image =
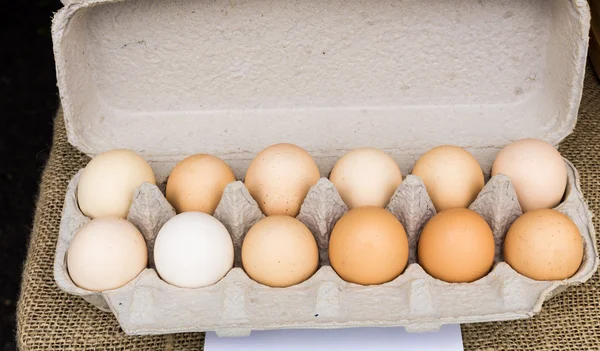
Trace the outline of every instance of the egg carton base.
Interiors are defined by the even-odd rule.
[[[502,260],[502,242],[508,228],[521,213],[515,193],[508,177],[500,175],[491,178],[470,208],[483,216],[494,232],[496,251],[494,267],[488,275],[472,283],[456,284],[443,282],[428,275],[417,262],[416,249],[419,234],[425,224],[436,212],[420,178],[409,174],[397,189],[387,207],[402,223],[409,239],[409,264],[404,273],[388,283],[372,286],[363,286],[343,281],[329,265],[327,253],[329,236],[337,220],[348,210],[331,182],[324,177],[312,187],[303,204],[298,218],[314,233],[320,252],[320,269],[304,283],[286,288],[271,288],[250,280],[241,267],[240,253],[244,235],[253,224],[264,216],[241,181],[228,184],[215,215],[227,228],[232,236],[236,255],[234,267],[225,277],[215,284],[204,288],[184,289],[170,285],[160,279],[152,264],[128,284],[118,289],[101,292],[87,291],[76,286],[69,277],[66,264],[66,255],[69,243],[79,228],[90,220],[78,210],[76,191],[80,173],[72,179],[67,190],[56,253],[54,272],[56,283],[65,292],[82,297],[103,311],[111,311],[127,334],[135,335],[214,331],[224,336],[243,336],[254,330],[290,328],[327,328],[373,326],[404,326],[410,331],[419,332],[437,329],[444,324],[480,322],[528,318],[539,312],[544,301],[571,286],[587,281],[598,268],[598,257],[591,215],[581,193],[575,168],[565,159],[568,170],[568,186],[563,202],[556,208],[574,220],[584,239],[585,250],[582,264],[575,276],[563,281],[536,281],[520,275]],[[145,184],[137,189],[128,219],[138,227],[146,239],[151,259],[153,242],[162,225],[176,214],[158,186]]]

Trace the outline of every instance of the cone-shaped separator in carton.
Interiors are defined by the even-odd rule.
[[[305,224],[314,235],[319,249],[320,266],[329,265],[329,256],[328,252],[329,246],[329,238],[334,227],[337,222],[348,210],[348,208],[341,198],[333,183],[326,178],[321,178],[316,185],[312,186],[301,207],[299,215],[296,218]]]
[[[417,247],[419,236],[423,228],[430,218],[436,214],[435,208],[423,182],[420,177],[412,175],[408,175],[402,183],[398,187],[386,208],[389,211],[396,216],[403,225],[407,235],[409,244],[409,257],[408,264],[417,263]]]
[[[141,232],[145,238],[148,251],[148,256],[149,266],[154,268],[154,244],[157,236],[160,230],[165,223],[176,215],[175,210],[168,202],[159,188],[155,185],[145,183],[136,189],[133,201],[127,216],[127,220],[134,224]]]
[[[234,246],[234,267],[242,267],[241,256],[241,250],[244,238],[249,229],[258,221],[264,217],[257,203],[252,197],[242,181],[237,181],[227,185],[213,216],[223,223],[231,235]]]
[[[502,262],[502,247],[506,233],[512,224],[522,213],[514,188],[509,178],[504,175],[496,175],[489,180],[475,200],[468,208],[480,214],[486,220],[492,231],[494,238],[495,248],[494,263]]]

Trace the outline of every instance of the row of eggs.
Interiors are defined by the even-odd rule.
[[[261,151],[250,164],[244,182],[250,193],[256,200],[265,215],[285,215],[296,216],[311,186],[315,185],[321,176],[316,163],[304,149],[292,144],[275,144]],[[555,207],[561,200],[565,191],[567,179],[566,165],[560,154],[552,145],[537,139],[524,139],[509,144],[497,155],[492,168],[492,175],[501,174],[510,176],[523,212],[536,209]],[[143,158],[128,150],[112,150],[96,157],[89,163],[82,174],[77,193],[80,208],[85,215],[92,218],[111,216],[126,217],[135,188],[144,182],[155,184],[153,171]],[[458,207],[468,207],[484,186],[484,175],[477,161],[468,151],[456,146],[443,145],[426,152],[415,164],[412,173],[422,179],[437,211]],[[334,166],[329,177],[349,208],[365,206],[385,206],[402,180],[402,172],[392,157],[379,149],[363,148],[346,153]],[[217,157],[205,154],[198,154],[189,157],[178,163],[169,176],[166,189],[166,198],[178,212],[198,211],[210,214],[216,209],[226,185],[236,180],[234,173],[224,161]]]
[[[309,189],[320,177],[316,164],[307,152],[295,145],[278,143],[260,152],[250,165],[245,180],[246,186],[267,217],[256,223],[247,234],[242,244],[242,265],[249,276],[257,282],[274,287],[295,285],[309,278],[318,269],[318,246],[310,230],[295,218]],[[83,171],[78,188],[78,201],[82,212],[93,219],[76,234],[67,253],[67,266],[72,279],[80,287],[98,291],[118,288],[137,276],[147,265],[147,253],[144,239],[135,226],[120,218],[126,217],[135,188],[144,182],[155,183],[152,170],[141,157],[128,150],[113,150],[95,157]],[[380,284],[392,280],[403,272],[408,262],[408,241],[402,224],[384,208],[402,179],[401,171],[391,157],[377,149],[365,148],[352,151],[337,161],[329,177],[350,209],[335,225],[329,243],[329,256],[332,268],[346,281],[366,285]],[[566,168],[562,157],[550,144],[534,139],[527,139],[511,144],[501,151],[494,163],[493,173],[508,174],[515,185],[519,200],[525,212],[511,227],[504,243],[504,259],[517,271],[534,279],[547,280],[566,279],[576,272],[583,258],[583,243],[577,227],[569,218],[557,211],[547,209],[559,203],[566,187]],[[217,157],[202,154],[188,157],[174,168],[167,182],[166,197],[179,214],[164,225],[157,236],[153,254],[157,271],[162,279],[173,285],[190,288],[208,286],[220,280],[233,266],[233,245],[227,229],[211,215],[220,201],[225,186],[236,179],[229,166]],[[469,282],[479,279],[490,271],[494,257],[494,238],[488,223],[476,212],[466,209],[483,187],[483,173],[477,161],[464,149],[453,146],[443,146],[432,149],[420,158],[412,172],[422,178],[438,212],[424,227],[418,243],[418,261],[432,277],[451,282]]]

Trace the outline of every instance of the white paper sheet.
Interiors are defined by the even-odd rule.
[[[407,333],[404,328],[360,328],[342,329],[294,330],[253,331],[249,337],[233,338],[219,338],[212,332],[206,334],[205,351],[278,351],[282,350],[297,351],[352,351],[357,350],[388,351],[463,351],[462,337],[459,325],[444,325],[439,332],[419,333]]]

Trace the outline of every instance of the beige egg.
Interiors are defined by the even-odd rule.
[[[433,148],[420,157],[412,170],[412,174],[420,177],[423,181],[430,197],[435,207],[438,212],[452,208],[467,208],[475,199],[484,186],[484,176],[481,167],[475,158],[467,151],[460,147],[449,145],[444,145]]]
[[[461,208],[453,208],[439,213],[430,219],[423,229],[418,242],[418,260],[423,269],[433,277],[447,282],[458,283],[472,282],[481,278],[489,273],[493,265],[495,250],[495,244],[492,230],[482,216],[472,210]]]
[[[188,157],[178,163],[172,171],[168,179],[166,189],[166,198],[178,213],[193,211],[206,213],[212,215],[219,204],[225,188],[228,184],[235,181],[235,176],[231,169],[224,161],[217,157],[205,154],[197,154]]]
[[[136,189],[145,182],[152,184],[156,183],[153,170],[143,158],[132,151],[123,149],[115,149],[98,155],[91,160],[82,172],[77,189],[77,197],[80,210],[87,216],[91,218],[108,217],[114,217],[125,218],[133,201],[133,197]]]
[[[510,227],[505,238],[503,255],[506,263],[518,272],[523,275],[536,280],[561,280],[566,279],[574,275],[582,264],[584,248],[582,238],[578,228],[569,217],[558,211],[551,209],[531,210],[518,218]]]
[[[295,217],[299,212],[302,204],[311,187],[317,183],[320,178],[320,173],[316,163],[304,149],[292,144],[275,144],[261,151],[250,164],[245,179],[245,184],[252,196],[257,202],[263,213],[267,215],[287,215]]]
[[[147,264],[147,249],[144,238],[137,228],[126,220],[114,218],[101,218],[92,220],[79,229],[72,240],[67,252],[67,268],[72,281],[78,286],[84,289],[94,291],[102,291],[116,289],[125,285],[139,275],[141,271],[145,269]]]
[[[252,226],[244,239],[242,247],[242,260],[244,271],[254,280],[262,284],[273,287],[286,287],[301,283],[311,277],[317,271],[319,260],[318,248],[314,236],[304,224],[295,218],[288,216],[275,215],[264,218]]]
[[[388,211],[382,208],[373,206],[353,208],[340,218],[333,229],[329,244],[329,256],[332,267],[340,277],[346,281],[363,285],[374,285],[386,283],[394,279],[402,273],[407,265],[409,253],[408,239],[404,228],[398,219]]]
[[[386,207],[395,191],[402,181],[402,174],[400,169],[392,157],[381,150],[373,148],[362,148],[351,151],[338,160],[331,172],[329,179],[334,184],[342,199],[350,209],[363,206],[373,206]]]
[[[539,209],[555,208],[561,201],[565,193],[567,181],[567,168],[564,160],[555,147],[545,141],[530,138],[516,141],[503,148],[497,156],[492,166],[492,175],[503,174],[509,177],[514,187],[523,212]]]

